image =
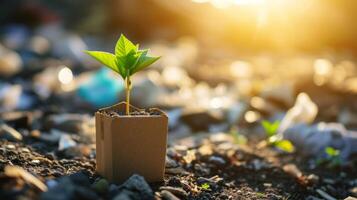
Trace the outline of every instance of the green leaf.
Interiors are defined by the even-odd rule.
[[[205,190],[209,190],[210,189],[210,185],[207,183],[203,183],[201,186],[201,188]]]
[[[332,157],[339,156],[340,152],[338,149],[334,149],[333,147],[327,147],[325,148],[325,152],[328,156]]]
[[[280,141],[276,141],[274,144],[274,146],[286,152],[290,153],[294,151],[295,149],[292,143],[288,140],[278,140]]]
[[[141,70],[142,70],[150,65],[159,59],[161,57],[153,57],[147,56],[148,50],[147,48],[146,50],[142,50],[141,54],[136,64],[131,71],[131,75]]]
[[[265,131],[268,136],[269,137],[270,137],[277,134],[278,129],[280,125],[280,121],[276,121],[272,123],[266,120],[263,120],[262,123],[262,125]]]
[[[86,53],[97,60],[98,61],[104,65],[108,67],[114,71],[120,74],[122,74],[121,73],[116,63],[116,59],[115,55],[114,55],[110,53],[98,51],[85,51],[85,53]]]
[[[122,34],[121,35],[116,44],[115,49],[115,55],[118,56],[125,56],[133,52],[136,53],[138,49],[139,45],[135,45]]]

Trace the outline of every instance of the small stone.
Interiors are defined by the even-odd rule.
[[[34,186],[38,189],[43,192],[47,191],[47,186],[43,183],[37,178],[31,174],[20,167],[16,166],[6,166],[4,171],[5,175],[10,177],[21,178],[26,182]]]
[[[349,190],[351,194],[357,197],[357,187],[354,187]]]
[[[296,165],[292,164],[288,164],[283,166],[283,170],[287,173],[297,178],[301,177],[303,175],[301,171],[298,169]]]
[[[23,136],[17,131],[13,128],[5,124],[1,124],[0,127],[0,138],[6,139],[7,140],[16,142],[17,141],[21,141],[23,138]]]
[[[59,141],[59,148],[57,149],[62,150],[63,150],[68,148],[76,146],[76,142],[68,135],[66,134],[62,134]]]
[[[32,160],[31,163],[31,164],[36,165],[37,165],[41,163],[40,160],[34,159],[36,160]]]
[[[14,150],[16,148],[15,145],[11,144],[6,145],[6,148],[9,149]]]
[[[178,175],[187,174],[187,173],[182,167],[178,167],[176,168],[169,168],[165,169],[165,173],[168,174]]]
[[[226,164],[226,162],[223,158],[216,156],[212,156],[209,158],[209,162],[210,162],[216,165],[221,165],[219,166],[224,165]]]
[[[174,160],[167,156],[166,157],[166,166],[164,167],[169,168],[173,168],[178,167],[178,163]]]
[[[21,148],[21,151],[25,153],[30,153],[30,150],[27,148]]]
[[[180,200],[180,199],[170,192],[166,190],[162,190],[164,191],[161,191],[160,195],[161,195],[163,199],[168,200]]]
[[[348,197],[343,200],[357,200],[357,198],[349,196]]]
[[[11,76],[20,71],[22,67],[23,63],[19,54],[15,52],[4,48],[5,47],[0,46],[0,76]]]
[[[121,185],[119,186],[118,191],[116,198],[119,199],[120,196],[125,197],[131,197],[128,199],[141,199],[146,200],[153,199],[154,195],[152,190],[148,184],[142,176],[135,174],[134,174],[127,180]]]
[[[307,176],[307,181],[312,184],[317,184],[319,181],[319,177],[318,176],[314,174],[311,174]]]
[[[264,187],[272,187],[272,184],[270,183],[263,183]]]
[[[163,186],[159,188],[161,189],[159,190],[165,190],[170,192],[175,195],[182,197],[187,197],[188,195],[188,193],[184,190],[182,188],[167,186]]]
[[[316,191],[319,195],[327,200],[335,200],[337,199],[333,197],[324,191],[320,189],[317,189]]]

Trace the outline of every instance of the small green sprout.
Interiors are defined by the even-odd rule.
[[[203,183],[200,187],[201,189],[206,190],[210,190],[210,185],[207,183]]]
[[[231,129],[229,133],[232,137],[234,141],[234,143],[242,145],[247,143],[247,138],[243,135],[239,133],[236,127],[235,127],[231,128]]]
[[[265,131],[268,136],[268,137],[272,137],[272,136],[276,135],[277,132],[280,125],[280,121],[278,121],[278,120],[272,123],[266,120],[263,120],[262,123],[262,125]]]
[[[274,146],[286,152],[290,153],[294,151],[295,149],[293,145],[289,140],[285,140],[281,138],[282,137],[277,134],[280,125],[280,121],[276,121],[272,123],[266,120],[263,120],[262,122],[262,126],[264,129],[267,136],[268,136],[267,141],[269,145]]]
[[[326,158],[321,158],[317,160],[317,164],[319,165],[323,164],[327,164],[328,169],[329,168],[333,168],[341,165],[342,163],[342,161],[340,155],[340,150],[336,149],[332,147],[326,147],[325,150]]]
[[[159,59],[161,57],[154,57],[148,56],[149,49],[139,50],[139,44],[135,45],[122,34],[121,35],[116,44],[115,49],[115,54],[99,51],[86,51],[84,52],[91,56],[104,65],[120,75],[125,82],[126,94],[126,114],[129,115],[130,113],[130,100],[131,80],[131,76],[137,72],[140,71],[149,66]]]

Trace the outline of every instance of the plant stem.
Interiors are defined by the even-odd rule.
[[[127,76],[125,80],[126,84],[126,115],[130,115],[130,97],[131,83],[129,75],[128,78]]]

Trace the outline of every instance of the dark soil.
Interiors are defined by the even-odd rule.
[[[346,166],[332,169],[321,166],[313,166],[314,160],[301,157],[296,154],[286,154],[267,147],[262,149],[251,148],[246,146],[237,145],[227,140],[217,142],[207,138],[195,143],[194,147],[186,148],[179,146],[170,147],[167,153],[168,157],[164,182],[150,184],[157,198],[164,196],[168,192],[182,199],[295,199],[322,198],[317,191],[320,190],[340,200],[353,195],[352,189],[357,185],[357,175],[356,162]],[[93,194],[83,194],[82,199],[91,199],[93,195],[97,198],[112,199],[115,195],[109,188],[99,191],[93,185],[102,178],[95,172],[95,159],[88,156],[78,156],[71,159],[65,159],[58,152],[52,153],[41,153],[28,144],[15,143],[2,140],[0,144],[0,171],[4,172],[4,167],[8,165],[16,165],[35,175],[42,181],[54,179],[61,177],[66,177],[72,174],[80,173],[87,177],[89,189]],[[0,197],[7,197],[11,194],[13,199],[28,195],[28,190],[32,190],[35,199],[41,194],[32,188],[9,185],[9,177],[3,175],[0,179]],[[255,147],[254,143],[248,146]],[[80,187],[76,185],[72,187]]]
[[[131,116],[158,116],[163,115],[157,109],[151,108],[147,108],[149,109],[143,109],[132,111],[130,113]],[[127,116],[126,115],[126,113],[122,111],[116,110],[101,110],[100,112],[111,117]]]

